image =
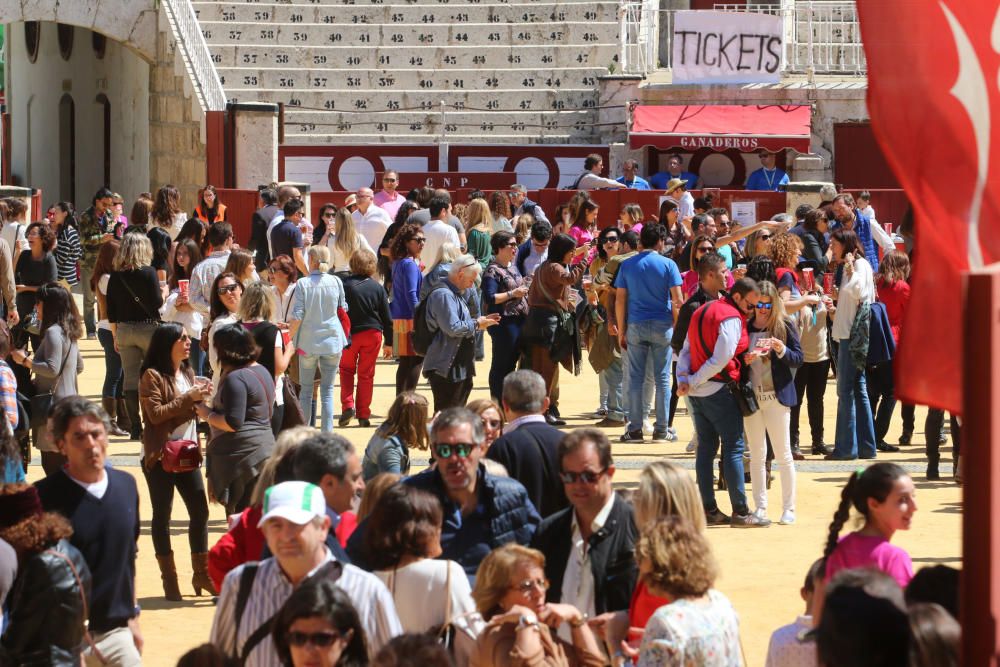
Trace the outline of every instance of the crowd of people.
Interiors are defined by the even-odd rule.
[[[834,460],[869,459],[912,443],[914,406],[902,406],[903,435],[898,446],[886,442],[894,410],[892,358],[908,298],[909,259],[871,211],[847,192],[752,225],[739,226],[711,199],[691,197],[685,178],[672,177],[655,218],[631,203],[604,225],[586,187],[605,187],[599,156],[591,156],[576,193],[549,216],[521,185],[456,204],[446,190],[397,191],[398,173],[386,170],[380,192],[362,187],[341,206],[323,205],[313,225],[299,191],[290,185],[262,189],[245,250],[239,246],[215,188],[205,187],[191,216],[184,212],[172,185],[139,197],[126,219],[121,197],[103,188],[79,217],[63,202],[29,225],[20,200],[0,201],[0,286],[9,325],[0,330],[0,389],[8,425],[0,435],[6,485],[0,488],[0,564],[13,569],[0,650],[13,665],[36,661],[140,665],[142,642],[134,580],[140,501],[134,479],[106,462],[109,436],[141,441],[141,469],[152,501],[150,529],[165,599],[183,598],[169,532],[174,491],[186,505],[193,590],[218,597],[209,643],[184,657],[183,664],[476,665],[739,665],[743,661],[737,612],[714,584],[718,573],[706,526],[767,527],[772,460],[781,486],[781,525],[796,523],[795,462],[810,454]],[[901,467],[882,461],[850,476],[830,528],[827,548],[805,577],[806,615],[772,637],[768,665],[957,665],[956,581],[938,567],[915,574],[908,554],[890,542],[895,531],[909,529],[916,508],[912,480]],[[622,443],[677,442],[674,419],[684,409],[694,423],[695,477],[665,460],[646,465],[634,494],[615,489],[610,431]],[[560,430],[560,368],[578,375],[585,357],[600,378],[594,427]],[[375,365],[380,357],[396,363],[396,397],[363,452],[334,430],[351,425],[372,426]],[[100,406],[79,396],[80,339],[98,338],[106,363]],[[943,412],[928,414],[927,478],[938,480]],[[824,395],[831,370],[837,375],[836,428],[831,448],[824,432]],[[214,546],[208,543],[209,502],[223,505],[231,528]],[[487,362],[489,397],[470,401],[477,361]],[[65,614],[57,634],[38,621],[40,604]],[[33,446],[46,476],[33,487],[24,483]],[[800,444],[799,413],[806,401],[812,448]],[[865,518],[861,530],[839,537],[852,507]],[[413,451],[428,452],[430,468],[410,474]],[[716,502],[716,487],[729,495],[729,513]],[[960,425],[952,418],[957,472]],[[82,282],[83,313],[71,293]],[[418,392],[423,376],[432,401]]]

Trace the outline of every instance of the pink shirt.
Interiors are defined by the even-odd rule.
[[[567,232],[570,236],[574,238],[578,248],[589,243],[595,238],[591,232],[586,229],[576,226],[571,226]],[[583,261],[584,256],[591,260],[598,250],[592,247],[589,252],[580,255],[573,258],[571,264],[577,264]]]
[[[699,283],[699,278],[697,270],[690,270],[682,273],[682,292],[685,301],[697,292]],[[735,282],[731,273],[727,271],[725,272],[726,284],[726,289],[731,290]]]
[[[373,200],[376,206],[380,207],[388,213],[390,217],[394,220],[399,209],[406,198],[397,191],[392,198],[389,193],[384,190],[381,190],[374,194]]]
[[[853,532],[842,538],[827,561],[826,568],[826,579],[827,583],[839,570],[867,567],[874,567],[893,577],[904,589],[913,577],[913,570],[911,558],[906,551],[880,536],[868,536]]]

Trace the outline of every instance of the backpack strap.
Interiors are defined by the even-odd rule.
[[[250,562],[245,564],[240,579],[236,602],[235,613],[235,621],[237,632],[241,622],[253,585],[259,566],[259,562]]]

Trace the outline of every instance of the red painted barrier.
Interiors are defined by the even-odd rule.
[[[261,206],[257,190],[217,189],[218,200],[227,206],[227,221],[233,226],[234,242],[244,247],[248,244],[251,233],[252,214]]]

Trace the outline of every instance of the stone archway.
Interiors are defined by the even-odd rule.
[[[157,0],[102,0],[96,3],[77,0],[70,2],[63,0],[32,0],[28,2],[0,2],[0,25],[30,21],[52,22],[81,27],[101,34],[122,44],[150,63],[156,60],[158,13]]]

